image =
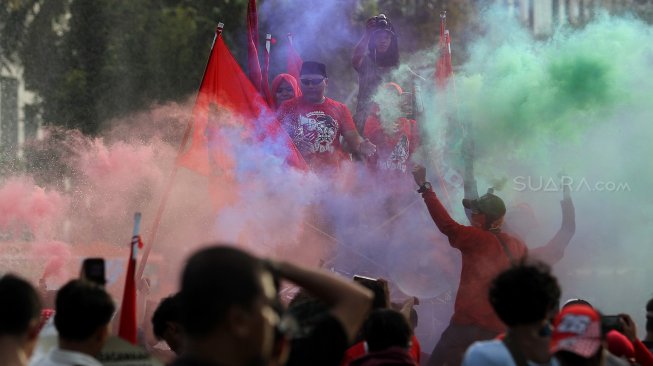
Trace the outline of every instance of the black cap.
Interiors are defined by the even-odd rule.
[[[493,194],[493,190],[491,187],[486,194],[482,196],[477,199],[463,199],[462,203],[465,208],[472,210],[476,210],[484,214],[490,218],[490,219],[495,220],[504,216],[506,212],[506,206],[501,198]]]
[[[313,74],[319,74],[326,78],[327,77],[326,66],[325,64],[319,62],[311,61],[304,61],[301,68],[300,75]]]

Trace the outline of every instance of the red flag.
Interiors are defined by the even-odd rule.
[[[266,34],[266,42],[264,50],[264,66],[262,72],[262,89],[261,91],[263,96],[267,102],[268,106],[272,107],[273,105],[272,97],[270,92],[269,81],[270,54],[271,49],[272,39],[270,34]]]
[[[435,75],[436,79],[436,83],[438,87],[442,88],[446,86],[448,78],[453,74],[453,69],[451,59],[451,48],[449,31],[446,28],[446,12],[442,12],[440,16],[441,20],[440,27],[440,36],[438,45],[439,47],[439,56],[436,65],[436,71]]]
[[[228,157],[215,150],[224,149],[227,142],[214,140],[215,134],[211,134],[211,142],[207,136],[207,132],[211,132],[213,122],[228,119],[239,121],[247,134],[259,142],[265,141],[272,142],[277,146],[273,153],[281,155],[289,165],[303,169],[307,168],[306,163],[261,96],[255,89],[234,58],[224,42],[222,36],[218,31],[209,59],[193,111],[193,121],[190,147],[178,158],[178,164],[205,175],[210,175],[212,167],[229,169],[233,164]],[[213,161],[210,165],[209,153]],[[233,117],[225,116],[225,113]]]
[[[287,52],[287,73],[295,77],[298,82],[300,79],[300,72],[303,61],[302,59],[294,47],[293,42],[292,35],[288,32],[287,39],[288,37]]]
[[[139,235],[132,236],[130,247],[130,253],[127,270],[120,314],[119,330],[118,335],[125,340],[133,344],[137,344],[137,324],[136,291],[135,274],[138,249],[143,246],[141,239]]]
[[[256,90],[261,91],[262,80],[261,69],[258,54],[258,24],[256,4],[256,0],[249,0],[247,10],[248,47],[248,69],[249,77]]]

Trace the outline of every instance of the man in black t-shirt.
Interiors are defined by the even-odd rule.
[[[276,359],[279,354],[277,337],[284,334],[284,322],[280,321],[277,285],[280,279],[291,281],[310,292],[325,303],[329,310],[316,324],[305,345],[291,350],[290,359],[302,365],[338,365],[344,351],[362,324],[371,304],[372,295],[368,290],[328,272],[300,267],[289,263],[261,260],[236,248],[227,246],[212,246],[195,253],[188,261],[183,273],[179,296],[181,308],[181,324],[185,332],[185,352],[171,366],[241,365],[245,366],[275,363],[284,364],[283,360]]]

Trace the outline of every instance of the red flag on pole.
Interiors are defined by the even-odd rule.
[[[136,267],[136,261],[139,247],[142,248],[142,242],[139,233],[141,214],[136,212],[134,220],[134,233],[130,245],[130,251],[120,313],[119,336],[125,340],[133,344],[137,344],[137,332],[136,281],[135,277]]]
[[[305,170],[309,168],[290,138],[276,119],[274,115],[233,57],[223,40],[221,34],[223,24],[219,23],[193,110],[193,115],[185,132],[177,155],[176,164],[167,182],[163,197],[154,219],[150,237],[144,250],[141,263],[138,269],[137,278],[141,278],[171,191],[178,167],[183,166],[200,174],[211,177],[211,167],[228,165],[229,161],[219,161],[221,157],[210,151],[208,133],[209,119],[222,111],[238,119],[244,129],[252,137],[254,143],[266,140],[273,142],[275,147],[271,153],[285,160],[288,165]],[[214,139],[211,143],[213,149],[219,142]],[[212,156],[214,164],[210,164],[209,155]],[[216,192],[209,192],[215,196]]]
[[[248,49],[248,72],[250,80],[258,92],[262,91],[262,77],[260,64],[258,54],[258,24],[256,4],[256,0],[249,0],[247,10]]]
[[[268,33],[266,36],[266,41],[264,51],[264,66],[262,72],[262,93],[269,106],[272,107],[273,105],[272,97],[270,91],[269,78],[270,56],[271,47],[272,41],[272,36]]]
[[[440,12],[440,32],[438,45],[439,51],[439,56],[436,63],[435,78],[436,86],[441,89],[446,88],[449,79],[453,74],[453,70],[451,56],[451,49],[449,32],[446,28],[446,11]],[[453,184],[445,178],[446,176],[453,177],[452,173],[446,173],[449,169],[442,158],[435,166],[435,171],[439,179],[438,179],[445,206],[451,208],[451,201],[447,186]],[[447,108],[446,101],[443,108]]]
[[[205,175],[210,175],[212,165],[209,160],[209,154],[220,164],[220,156],[216,159],[215,154],[209,150],[209,140],[207,136],[207,128],[211,128],[208,121],[216,117],[225,119],[225,112],[241,123],[247,133],[260,142],[264,140],[273,141],[278,148],[273,153],[280,154],[290,166],[303,169],[307,168],[305,161],[260,94],[253,87],[225,44],[220,32],[218,32],[198,94],[193,111],[193,122],[190,146],[177,160],[178,164]],[[215,141],[210,141],[210,146],[220,148]],[[229,165],[229,163],[222,160],[222,164]]]
[[[436,76],[436,85],[441,88],[446,86],[448,78],[453,74],[453,70],[451,58],[451,48],[449,31],[446,27],[446,12],[443,11],[440,15],[441,22],[440,23],[440,36],[438,45],[439,49],[439,56],[437,60],[435,78]]]
[[[298,82],[300,78],[300,72],[303,61],[302,59],[294,47],[292,35],[293,34],[289,33],[287,35],[288,40],[287,49],[287,73],[295,77]]]

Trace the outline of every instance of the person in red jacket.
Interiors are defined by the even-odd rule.
[[[441,336],[430,357],[428,365],[460,365],[464,353],[468,346],[475,341],[492,339],[506,329],[493,310],[487,296],[490,283],[495,276],[519,261],[527,255],[527,247],[521,240],[501,232],[501,227],[506,210],[504,202],[491,191],[475,200],[463,199],[463,206],[471,211],[472,226],[462,225],[453,220],[434,193],[430,183],[426,181],[426,168],[417,165],[413,170],[413,175],[432,218],[439,230],[448,237],[451,246],[461,251],[462,257],[462,268],[460,282],[454,306],[454,312],[450,324]]]

